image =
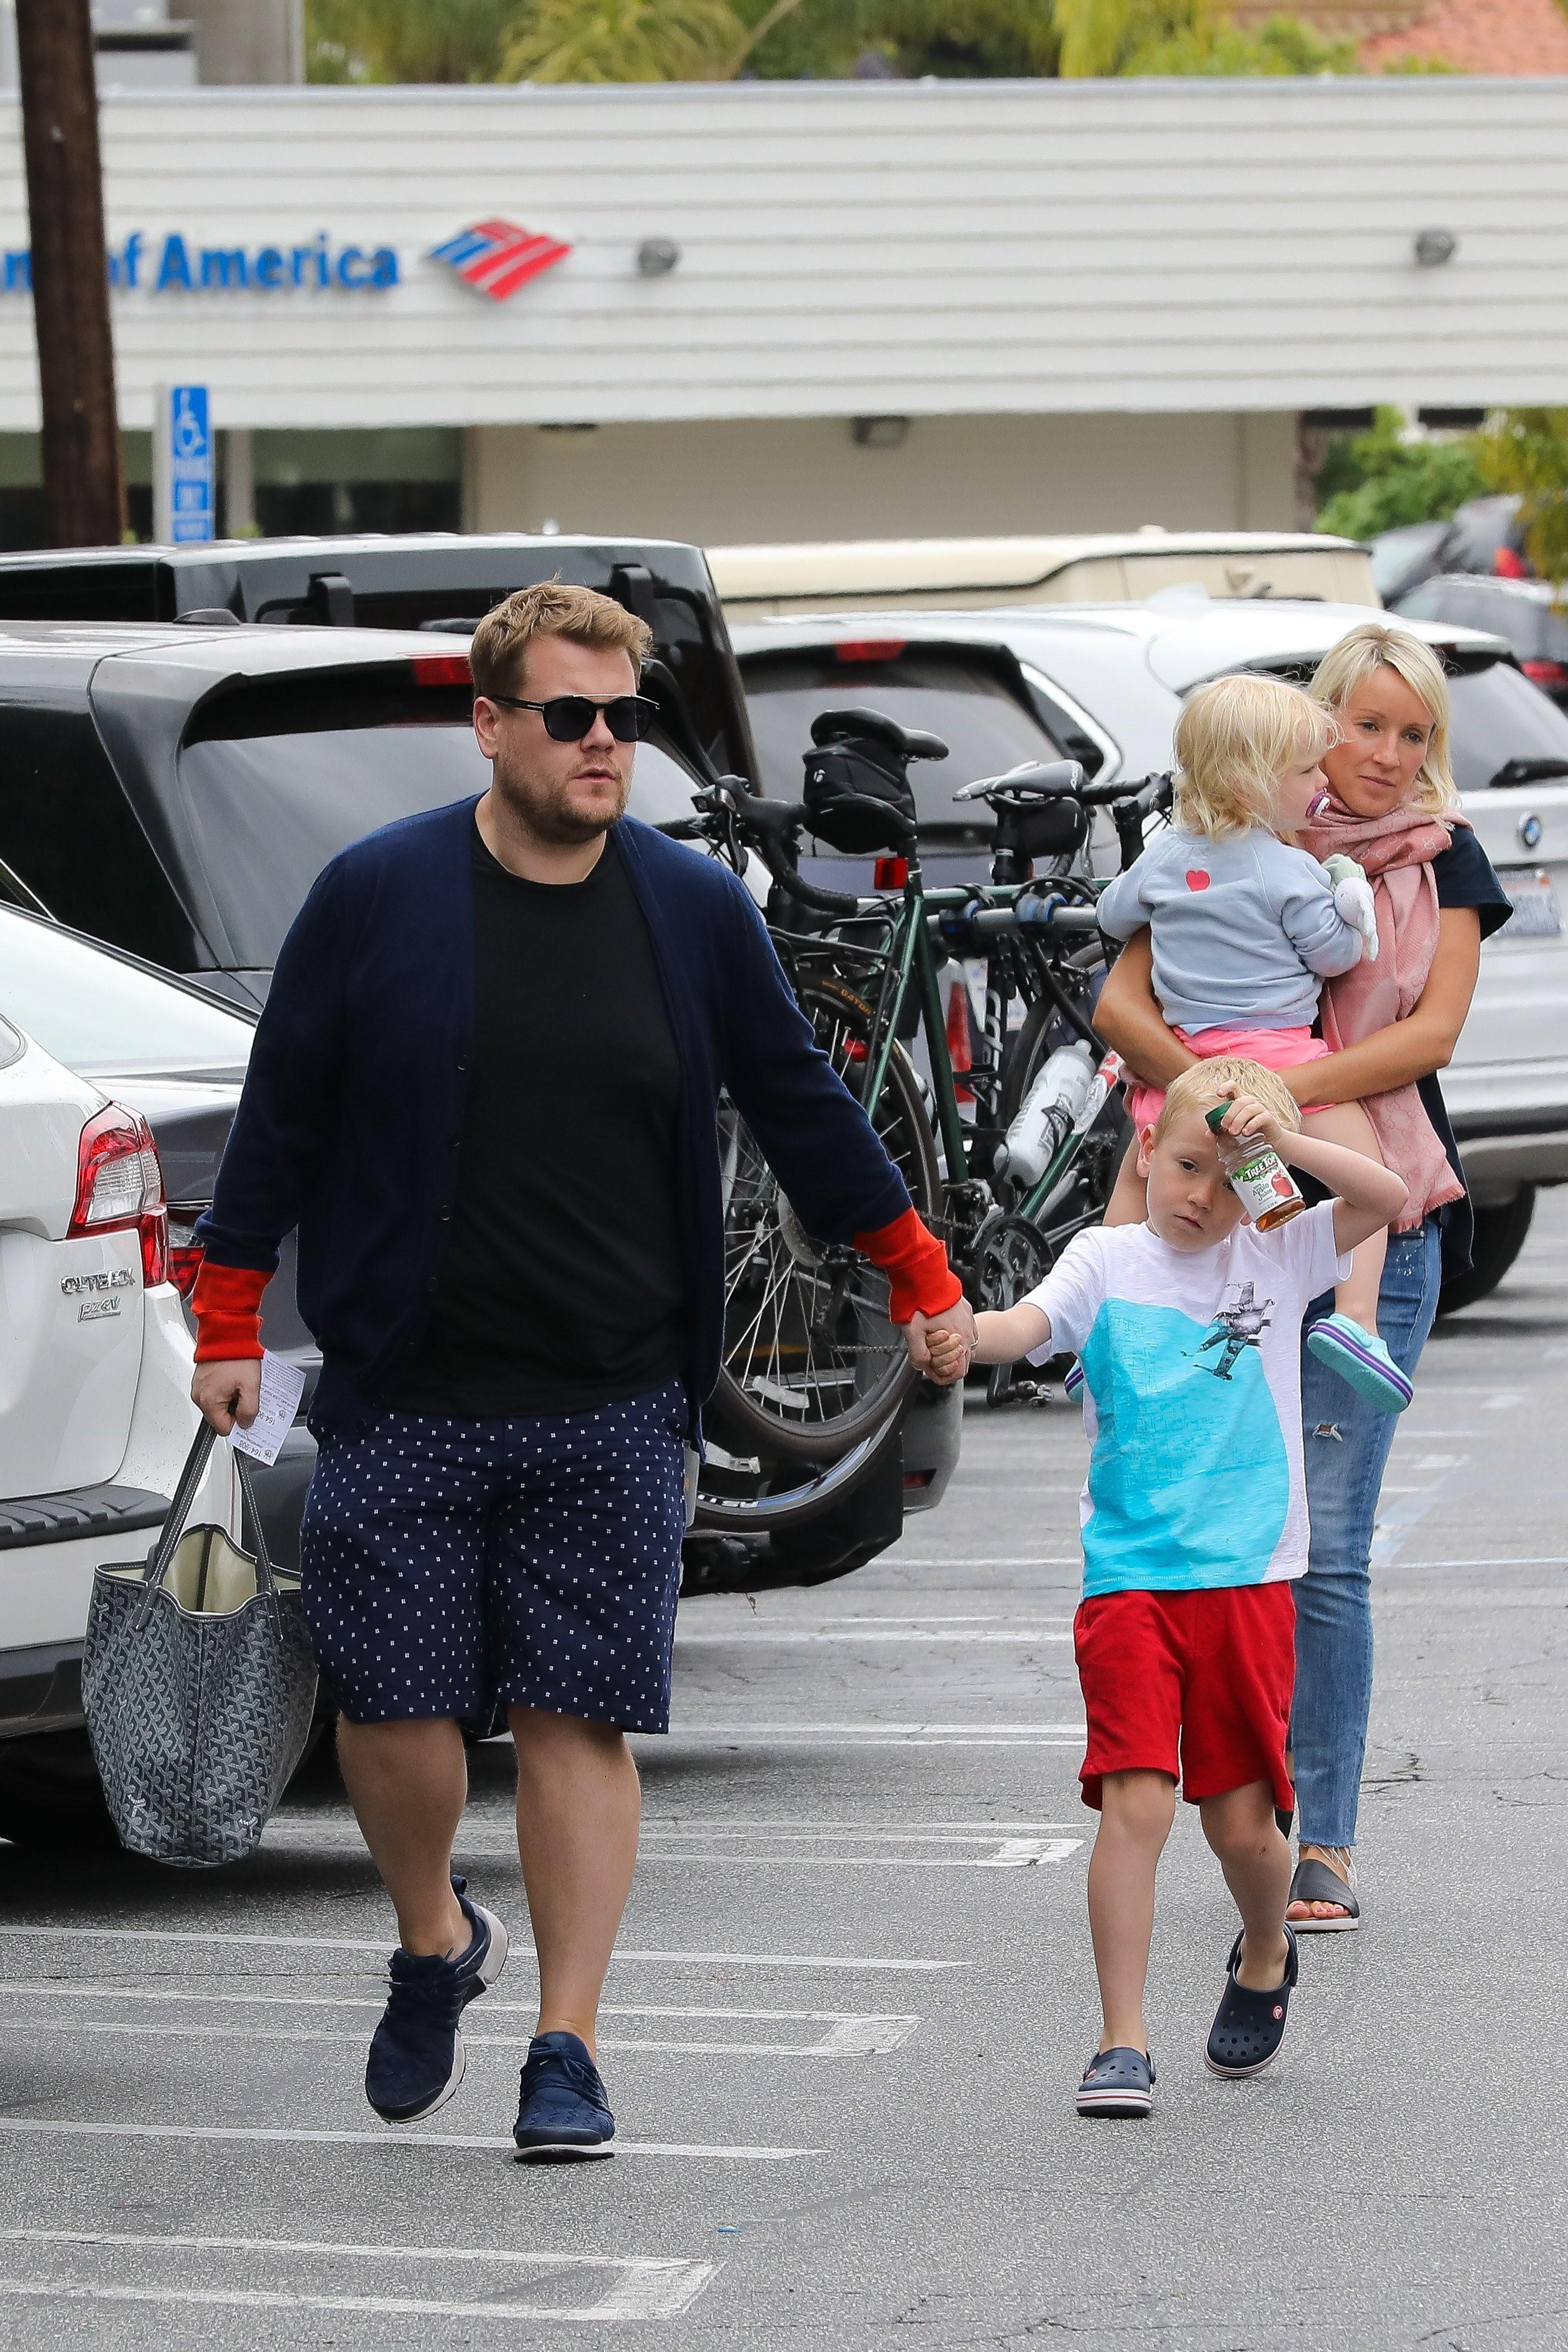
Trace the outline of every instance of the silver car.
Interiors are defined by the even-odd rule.
[[[738,625],[734,632],[767,790],[795,799],[812,714],[834,704],[866,703],[944,737],[954,749],[939,775],[916,772],[923,838],[945,881],[987,871],[986,836],[970,803],[956,808],[949,795],[959,782],[1027,756],[1079,758],[1100,781],[1134,780],[1169,766],[1182,698],[1215,675],[1247,667],[1305,680],[1327,649],[1367,616],[1364,606],[1278,600],[1212,602],[1201,588],[1180,586],[1139,604],[970,612],[798,616]],[[1568,945],[1562,913],[1568,872],[1568,715],[1525,677],[1502,638],[1463,626],[1411,619],[1404,624],[1439,650],[1450,673],[1453,702],[1452,759],[1464,808],[1515,907],[1514,919],[1486,946],[1472,1013],[1442,1086],[1478,1213],[1474,1272],[1445,1295],[1450,1307],[1486,1294],[1502,1277],[1524,1241],[1538,1185],[1568,1181]],[[1114,870],[1108,835],[1098,850],[1103,870]]]

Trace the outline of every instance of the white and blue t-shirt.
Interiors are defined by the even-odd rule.
[[[1300,1577],[1307,1568],[1309,1540],[1300,1393],[1301,1327],[1305,1306],[1351,1270],[1334,1244],[1333,1202],[1323,1202],[1263,1236],[1245,1223],[1212,1249],[1175,1250],[1145,1224],[1082,1232],[1027,1301],[1051,1318],[1051,1339],[1040,1355],[1075,1351],[1084,1372],[1084,1413],[1092,1452],[1081,1507],[1085,1598],[1119,1590],[1183,1591],[1248,1585]]]

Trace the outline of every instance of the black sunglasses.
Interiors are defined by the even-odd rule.
[[[658,711],[653,699],[637,695],[622,695],[600,701],[582,696],[561,696],[540,701],[492,693],[485,698],[508,708],[539,712],[547,732],[552,740],[564,743],[580,741],[589,734],[597,717],[602,715],[613,739],[623,744],[647,738]]]

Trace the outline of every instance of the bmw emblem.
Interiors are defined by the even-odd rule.
[[[1531,813],[1520,817],[1517,829],[1520,841],[1526,850],[1534,850],[1542,840],[1543,830],[1542,820],[1538,814]]]

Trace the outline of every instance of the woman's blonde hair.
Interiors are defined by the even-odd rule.
[[[1384,668],[1395,671],[1425,706],[1434,724],[1424,760],[1406,804],[1440,816],[1458,805],[1458,797],[1449,761],[1450,702],[1448,681],[1441,664],[1432,648],[1411,632],[1386,622],[1369,621],[1352,629],[1324,656],[1312,680],[1311,693],[1339,719],[1355,692]]]
[[[1267,676],[1245,673],[1221,677],[1193,693],[1184,708],[1174,740],[1178,764],[1174,800],[1174,819],[1180,828],[1218,840],[1276,822],[1278,780],[1290,770],[1314,764],[1338,738],[1338,729],[1322,704],[1299,688]]]
[[[1154,1129],[1154,1142],[1158,1144],[1175,1119],[1189,1112],[1204,1113],[1243,1094],[1253,1096],[1270,1115],[1291,1131],[1300,1130],[1301,1112],[1281,1075],[1254,1061],[1238,1055],[1200,1061],[1185,1071],[1170,1085]]]

